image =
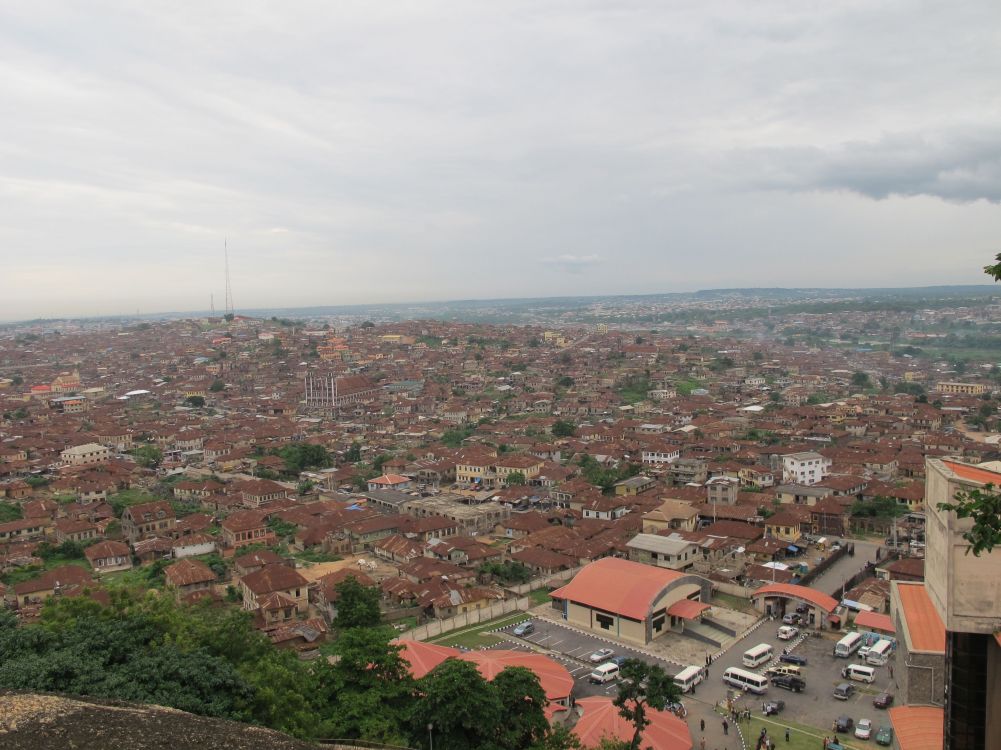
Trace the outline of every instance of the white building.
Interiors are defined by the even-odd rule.
[[[106,446],[95,443],[89,443],[69,448],[61,452],[60,457],[63,465],[74,466],[93,464],[106,462],[111,456],[111,450]]]
[[[832,461],[816,452],[808,451],[785,455],[782,457],[783,483],[788,484],[814,485],[820,482],[830,474]]]
[[[642,450],[641,457],[642,464],[653,465],[659,465],[672,463],[680,457],[680,450],[662,447],[656,448],[646,448]]]

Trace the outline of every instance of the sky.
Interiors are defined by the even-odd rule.
[[[981,270],[1001,249],[1001,13],[996,2],[830,1],[513,0],[142,2],[43,2],[0,4],[0,319],[201,310],[224,305],[224,242],[228,248],[235,309],[455,299],[667,292],[726,287],[860,287],[990,283]]]

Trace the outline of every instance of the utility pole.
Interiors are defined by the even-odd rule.
[[[224,239],[225,282],[225,310],[226,314],[231,316],[234,314],[234,310],[231,287],[230,274],[228,262],[228,239]]]

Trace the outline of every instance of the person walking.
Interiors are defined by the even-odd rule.
[[[724,736],[728,736],[728,731],[729,725],[728,721],[724,718],[722,721],[722,726],[724,734]]]
[[[703,718],[701,719],[700,720],[700,730],[703,734],[705,731],[705,719]]]
[[[790,729],[787,727],[785,730],[785,741],[788,743],[790,740]]]
[[[705,737],[702,737],[700,743],[700,750],[706,750],[706,742]]]
[[[891,663],[889,666],[889,675],[891,679],[892,679],[894,675],[893,670],[893,666]]]

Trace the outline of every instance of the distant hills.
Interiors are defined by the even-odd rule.
[[[940,286],[889,288],[748,288],[710,289],[688,292],[629,295],[608,295],[450,300],[444,301],[267,308],[240,308],[237,313],[251,317],[301,319],[340,318],[381,321],[395,321],[411,319],[438,319],[476,322],[521,323],[555,317],[558,313],[587,312],[590,323],[603,307],[626,309],[648,306],[690,305],[739,300],[753,306],[768,306],[800,303],[857,300],[907,300],[912,304],[920,300],[968,299],[1001,296],[1001,285],[944,285]],[[211,312],[203,310],[154,313],[138,315],[73,318],[82,321],[119,321],[172,319],[209,316]],[[18,324],[65,321],[72,318],[23,321]]]

